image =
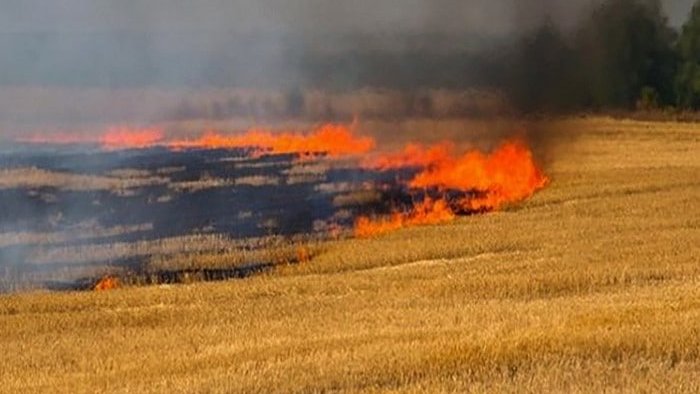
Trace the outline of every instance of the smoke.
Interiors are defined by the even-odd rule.
[[[567,110],[590,98],[579,96],[583,83],[576,75],[575,56],[557,36],[560,31],[565,40],[576,30],[581,19],[604,0],[365,0],[340,2],[323,0],[206,0],[194,2],[181,0],[122,1],[112,0],[68,0],[60,2],[2,0],[0,21],[0,136],[23,136],[40,133],[100,133],[112,125],[163,126],[167,132],[200,132],[202,128],[246,129],[249,125],[300,121],[305,122],[383,119],[483,117],[512,114],[515,110]],[[693,0],[667,0],[662,2],[674,26],[681,24]],[[542,26],[551,26],[551,34],[532,35]]]
[[[6,85],[58,85],[115,87],[152,85],[169,86],[291,86],[312,83],[314,76],[305,75],[300,68],[315,62],[322,63],[322,55],[340,54],[350,63],[367,62],[373,60],[356,54],[376,52],[417,51],[459,53],[476,51],[510,39],[540,23],[546,16],[564,26],[571,26],[591,0],[529,0],[397,0],[338,2],[319,0],[248,0],[164,1],[70,0],[58,2],[4,0],[0,24],[0,48],[4,54],[1,65],[0,83]],[[681,1],[675,0],[671,11],[682,12]],[[359,64],[354,71],[362,73],[366,68]],[[410,70],[412,63],[400,65]]]
[[[406,91],[433,89],[467,90],[503,84],[504,65],[509,61],[501,53],[517,44],[523,35],[548,20],[565,30],[573,27],[582,14],[599,0],[440,0],[395,0],[338,2],[322,0],[243,0],[165,1],[69,0],[58,2],[3,0],[0,16],[0,116],[0,134],[36,126],[91,124],[102,122],[153,123],[193,105],[195,117],[217,116],[222,111],[197,110],[203,100],[192,102],[191,95],[213,88],[277,91],[293,99],[295,91],[304,95],[314,90],[350,91],[368,87]],[[664,2],[674,24],[678,25],[687,13],[692,0],[669,0]],[[262,103],[249,111],[258,119],[269,116]],[[226,110],[229,100],[217,104]],[[89,92],[93,96],[75,101]]]

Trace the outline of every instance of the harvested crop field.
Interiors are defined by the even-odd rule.
[[[119,288],[104,292],[31,292],[0,296],[0,352],[3,356],[0,380],[4,392],[299,392],[306,391],[381,392],[409,391],[578,392],[621,391],[696,392],[700,390],[700,171],[700,124],[584,118],[539,124],[551,137],[544,169],[551,183],[526,201],[493,213],[461,217],[445,224],[412,227],[365,239],[345,238],[318,243],[309,259],[241,280],[207,283]]]

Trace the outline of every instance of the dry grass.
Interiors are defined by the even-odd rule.
[[[283,237],[270,236],[265,237],[231,241],[231,246],[222,250],[210,249],[197,252],[182,252],[168,255],[160,254],[153,255],[146,264],[146,270],[155,272],[171,270],[206,269],[214,269],[218,268],[225,269],[239,267],[248,264],[273,264],[280,265],[297,263],[299,259],[299,253],[302,249],[310,256],[318,255],[325,248],[320,242],[309,237],[300,236],[295,239],[290,239]]]
[[[167,186],[171,189],[178,192],[185,192],[194,193],[196,192],[214,188],[218,188],[231,187],[235,185],[235,181],[228,179],[212,177],[205,174],[200,179],[192,181],[172,182]]]
[[[51,201],[55,196],[48,192],[38,193],[33,189],[50,188],[59,190],[82,191],[90,191],[105,190],[120,196],[131,196],[137,194],[139,188],[157,185],[165,185],[175,193],[193,193],[204,190],[216,188],[227,188],[235,186],[266,186],[279,184],[280,180],[275,177],[257,175],[231,179],[218,178],[203,174],[201,178],[196,180],[175,182],[165,176],[182,170],[178,167],[159,169],[156,176],[147,170],[125,169],[119,169],[111,171],[104,175],[87,175],[41,169],[33,167],[0,169],[0,189],[29,189],[32,193],[37,194],[44,200]],[[315,181],[320,177],[314,172],[303,173],[295,172],[290,174],[289,183],[300,183],[311,176]],[[171,196],[164,196],[159,202],[166,202],[170,200]]]
[[[321,162],[312,162],[306,163],[302,162],[300,163],[296,163],[289,169],[283,171],[282,173],[287,176],[286,184],[291,185],[309,183],[318,183],[326,180],[326,174],[330,169],[330,164]]]
[[[48,245],[64,243],[72,241],[104,238],[127,234],[136,232],[151,231],[153,227],[152,223],[146,223],[135,225],[129,225],[115,226],[106,228],[101,226],[94,221],[85,221],[74,226],[70,230],[49,232],[6,232],[0,233],[0,248],[15,245]]]
[[[276,177],[271,176],[259,175],[248,176],[242,177],[235,179],[235,186],[250,186],[254,187],[269,186],[274,186],[280,184],[280,179]]]
[[[354,392],[544,392],[696,392],[700,390],[700,209],[700,125],[586,119],[559,123],[553,129],[576,134],[574,144],[551,144],[556,151],[548,169],[553,184],[527,202],[498,213],[461,219],[449,225],[408,229],[376,239],[339,241],[323,245],[312,262],[282,269],[274,274],[234,282],[124,289],[97,294],[20,294],[0,297],[0,352],[4,355],[0,378],[4,391],[85,392],[141,391],[146,392],[292,392],[325,391]]]
[[[76,263],[105,262],[131,258],[155,256],[164,256],[164,258],[170,258],[175,255],[195,255],[211,253],[228,254],[238,253],[243,249],[257,249],[269,245],[279,243],[278,239],[274,237],[235,239],[223,234],[192,234],[151,240],[143,240],[131,242],[120,242],[97,244],[49,246],[41,245],[31,251],[28,257],[28,262],[34,264],[47,264],[71,262]]]
[[[381,197],[380,192],[373,190],[361,190],[337,195],[333,198],[333,205],[336,207],[360,206],[380,201]]]
[[[233,272],[244,267],[295,264],[300,260],[300,252],[304,253],[302,260],[308,260],[308,256],[318,255],[323,248],[317,235],[299,235],[292,237],[270,236],[236,239],[224,234],[195,234],[150,240],[123,242],[70,245],[55,245],[70,241],[94,239],[121,231],[140,231],[149,229],[151,224],[137,226],[103,229],[95,228],[92,235],[78,232],[30,233],[10,233],[0,234],[0,246],[19,245],[31,247],[26,258],[28,263],[45,269],[23,271],[14,266],[5,266],[0,269],[0,294],[7,292],[35,290],[45,288],[46,282],[64,283],[74,289],[87,288],[80,284],[108,275],[117,275],[127,284],[143,284],[150,277],[183,271],[220,270]],[[131,264],[123,265],[130,259]]]
[[[86,175],[64,172],[52,171],[30,167],[28,168],[0,169],[0,189],[23,188],[38,188],[47,187],[66,190],[82,191],[93,190],[108,190],[118,194],[130,190],[152,185],[161,185],[167,183],[169,179],[157,176],[133,176],[133,171],[125,170],[113,172],[111,176]]]

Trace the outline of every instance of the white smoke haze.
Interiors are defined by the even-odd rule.
[[[546,14],[556,20],[571,21],[582,9],[597,0],[359,0],[342,2],[325,0],[203,0],[198,1],[172,0],[125,1],[113,0],[64,0],[56,3],[37,0],[3,0],[0,18],[0,32],[45,32],[62,33],[124,31],[158,33],[209,31],[243,33],[305,33],[310,34],[335,33],[420,33],[431,32],[498,34],[511,33],[516,26],[515,17],[526,23],[536,22]],[[680,24],[692,5],[693,0],[663,0],[673,25]]]
[[[597,0],[368,0],[346,1],[312,0],[204,0],[200,1],[168,0],[133,1],[105,0],[0,0],[0,136],[40,131],[47,133],[60,130],[99,128],[112,123],[146,124],[207,118],[214,120],[239,118],[256,122],[276,121],[281,117],[345,118],[368,113],[352,100],[373,104],[362,92],[359,99],[327,95],[329,91],[355,91],[365,88],[405,90],[432,88],[463,91],[483,85],[490,67],[488,61],[499,62],[499,48],[548,19],[566,28]],[[678,26],[685,18],[693,0],[665,0],[664,4],[673,24]],[[380,100],[390,115],[403,115],[405,104]],[[476,53],[492,50],[493,59],[476,58]],[[444,115],[445,109],[438,104],[436,117]]]

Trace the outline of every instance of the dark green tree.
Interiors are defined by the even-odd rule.
[[[677,45],[677,50],[680,62],[678,72],[675,81],[678,100],[677,103],[680,107],[688,109],[700,109],[700,0],[693,7],[689,19],[683,27]]]
[[[601,108],[632,108],[642,96],[653,97],[662,105],[670,105],[675,103],[674,79],[677,62],[674,49],[675,33],[670,27],[661,7],[659,0],[608,0],[596,8],[582,24],[577,42],[577,50],[580,61],[580,72],[585,76],[588,99],[588,105]]]

